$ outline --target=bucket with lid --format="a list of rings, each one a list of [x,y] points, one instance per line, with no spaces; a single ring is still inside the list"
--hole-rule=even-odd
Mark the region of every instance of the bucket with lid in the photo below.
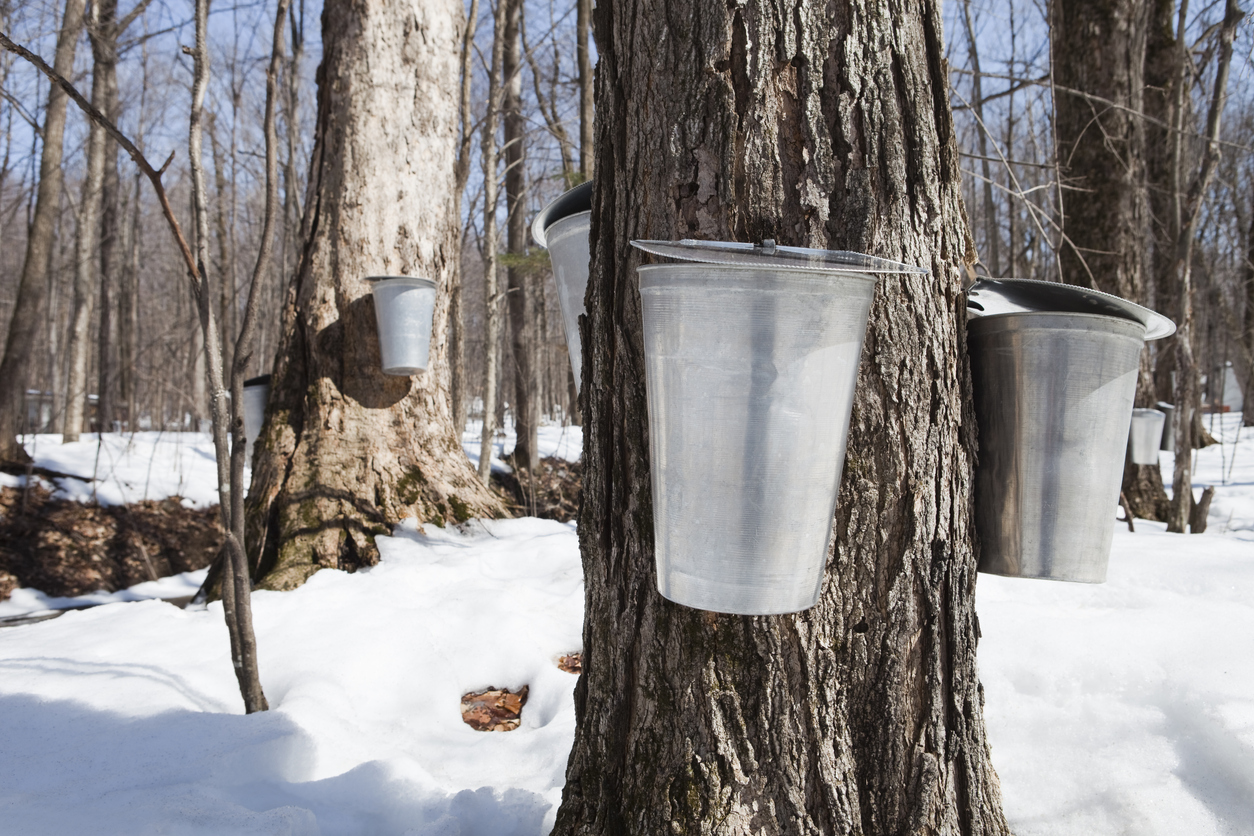
[[[854,253],[765,245],[690,241],[632,241],[641,250],[679,262],[639,266],[649,423],[655,548],[659,592],[676,603],[717,612],[757,615],[798,611],[814,606],[821,591],[862,345],[878,272],[926,272],[918,268]]]
[[[1140,355],[1145,341],[1167,336],[1176,330],[1169,318],[1107,293],[1058,283],[1008,279],[987,279],[976,282],[968,291],[968,341],[979,442],[974,514],[981,550],[979,570],[1002,575],[1097,583],[1105,580],[1132,414]]]
[[[588,181],[569,190],[553,201],[538,214],[532,223],[532,235],[537,244],[548,249],[554,272],[563,324],[574,381],[577,387],[581,387],[581,342],[578,319],[585,311],[584,302],[589,275],[591,202],[593,181]]]
[[[264,375],[245,380],[243,384],[243,414],[246,443],[246,461],[251,463],[254,443],[259,435],[263,422],[270,391],[271,375]]]

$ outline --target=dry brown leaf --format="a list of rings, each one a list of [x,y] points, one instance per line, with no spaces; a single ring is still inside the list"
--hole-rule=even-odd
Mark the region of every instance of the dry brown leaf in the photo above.
[[[478,731],[510,731],[519,727],[522,708],[526,702],[529,691],[529,685],[524,685],[516,691],[491,687],[481,692],[466,693],[461,699],[461,710],[463,721]]]

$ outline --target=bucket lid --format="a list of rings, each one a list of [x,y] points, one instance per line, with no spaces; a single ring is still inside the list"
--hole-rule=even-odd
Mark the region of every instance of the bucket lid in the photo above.
[[[373,283],[389,281],[399,281],[412,283],[433,288],[437,288],[435,280],[426,277],[404,276],[370,276],[365,278],[366,281]]]
[[[547,247],[547,229],[559,220],[573,215],[591,210],[593,180],[589,180],[565,192],[546,206],[534,219],[531,229],[533,238],[540,247]]]
[[[891,273],[925,274],[929,271],[925,268],[854,252],[783,246],[777,246],[772,239],[767,239],[761,244],[703,241],[684,239],[679,241],[635,240],[630,242],[632,246],[653,254],[682,260],[716,264],[785,268],[830,272]]]
[[[248,388],[260,386],[269,386],[271,383],[271,374],[266,374],[248,379],[243,382],[243,387]]]
[[[1101,315],[1138,322],[1146,328],[1145,341],[1159,339],[1175,333],[1176,325],[1172,320],[1143,306],[1104,292],[1062,283],[1024,279],[981,279],[968,289],[968,314],[973,317],[1036,312],[1084,313]]]

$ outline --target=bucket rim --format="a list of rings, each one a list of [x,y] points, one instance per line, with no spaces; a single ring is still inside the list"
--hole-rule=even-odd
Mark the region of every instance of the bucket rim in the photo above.
[[[977,281],[967,289],[968,315],[973,320],[1013,313],[1069,313],[1098,315],[1137,322],[1145,328],[1145,342],[1169,336],[1175,332],[1176,324],[1169,318],[1153,310],[1118,296],[1098,290],[1063,283],[1030,279],[1002,278],[985,278]],[[1081,309],[1080,305],[1101,310]]]
[[[986,327],[990,328],[1023,318],[1070,318],[1100,322],[1107,325],[1109,331],[1123,330],[1129,332],[1127,336],[1142,338],[1134,332],[1137,327],[1144,327],[1142,323],[1135,320],[1104,314],[1082,312],[1041,310],[1043,311],[1025,310],[1027,311],[1007,311],[968,317],[967,328],[969,332],[973,329],[982,330]]]
[[[828,272],[872,274],[928,274],[927,268],[855,252],[776,245],[773,239],[768,239],[759,244],[688,239],[676,241],[640,239],[630,241],[631,246],[648,253],[684,261],[723,266],[742,265],[756,268],[806,270],[812,272]]]
[[[548,204],[535,217],[531,226],[532,237],[540,247],[547,248],[547,229],[564,218],[585,212],[590,212],[592,207],[592,192],[594,179],[590,179],[564,192]]]
[[[265,374],[245,380],[242,385],[244,389],[271,385],[272,374]]]
[[[434,290],[437,286],[436,280],[424,277],[406,276],[367,276],[365,281],[375,284],[387,282],[408,283],[421,287],[428,287]]]
[[[855,279],[874,285],[878,283],[879,277],[866,271],[849,268],[843,269],[825,268],[821,269],[787,265],[724,264],[720,263],[682,262],[680,263],[663,263],[639,265],[637,269],[642,278],[641,289],[651,289],[658,286],[645,287],[643,280],[645,274],[656,272],[661,273],[676,268],[703,268],[713,271],[723,271],[743,273],[760,273],[764,270],[797,276],[804,276],[817,281],[824,279],[848,278]],[[728,291],[751,290],[754,288],[727,287]]]

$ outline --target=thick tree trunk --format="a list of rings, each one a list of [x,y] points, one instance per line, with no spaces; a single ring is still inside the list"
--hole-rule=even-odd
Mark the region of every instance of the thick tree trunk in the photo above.
[[[524,145],[525,123],[522,108],[522,58],[519,35],[519,22],[522,11],[522,0],[508,0],[503,59],[504,98],[503,103],[505,178],[507,213],[507,246],[511,256],[521,256],[526,253],[528,234],[526,211],[526,179]],[[507,271],[509,320],[512,353],[514,359],[512,412],[517,436],[513,457],[516,466],[533,472],[539,463],[537,430],[539,413],[537,399],[534,329],[531,324],[531,282],[529,272],[525,266],[512,261]]]
[[[500,502],[477,480],[452,425],[448,405],[447,328],[448,283],[457,258],[459,220],[453,212],[453,163],[457,121],[457,60],[462,10],[456,0],[420,0],[383,4],[331,0],[323,10],[323,61],[319,71],[318,116],[302,234],[302,256],[288,291],[265,428],[255,447],[253,476],[246,510],[248,553],[261,587],[292,589],[322,567],[350,569],[378,561],[374,539],[408,515],[437,524],[502,513]],[[428,371],[408,379],[381,374],[375,313],[366,276],[417,275],[435,279],[438,287]]]
[[[67,98],[62,88],[52,84],[45,116],[38,185],[22,271],[6,338],[4,355],[0,363],[0,461],[27,462],[29,458],[17,438],[24,421],[24,395],[37,331],[43,321],[48,287],[47,274],[53,246],[56,217],[59,211],[63,174],[61,167]],[[64,77],[72,72],[76,42],[83,26],[84,0],[67,0],[54,58],[54,69]]]
[[[938,2],[904,11],[854,0],[717,5],[674,0],[597,5],[597,187],[593,203],[593,262],[584,345],[585,480],[579,530],[586,582],[584,672],[576,688],[577,730],[555,834],[1006,834],[997,780],[989,761],[976,668],[975,555],[970,509],[975,441],[964,340],[960,266],[975,260],[962,206]],[[715,615],[678,606],[658,596],[654,568],[648,433],[635,238],[757,240],[768,237],[785,244],[863,251],[929,266],[928,276],[884,276],[879,284],[863,355],[826,580],[819,605],[801,614],[767,617]]]
[[[1136,114],[1143,109],[1147,29],[1146,6],[1137,0],[1057,0],[1052,7],[1051,31],[1054,78],[1059,86],[1076,92],[1061,92],[1055,96],[1055,122],[1060,164],[1067,181],[1063,230],[1066,240],[1059,253],[1064,282],[1102,290],[1142,304],[1151,304],[1146,277],[1145,131],[1143,120]],[[1156,520],[1164,519],[1167,497],[1158,466],[1137,466],[1127,459],[1121,487],[1133,515]],[[1136,397],[1137,407],[1152,407],[1157,401],[1149,348],[1143,353]]]

